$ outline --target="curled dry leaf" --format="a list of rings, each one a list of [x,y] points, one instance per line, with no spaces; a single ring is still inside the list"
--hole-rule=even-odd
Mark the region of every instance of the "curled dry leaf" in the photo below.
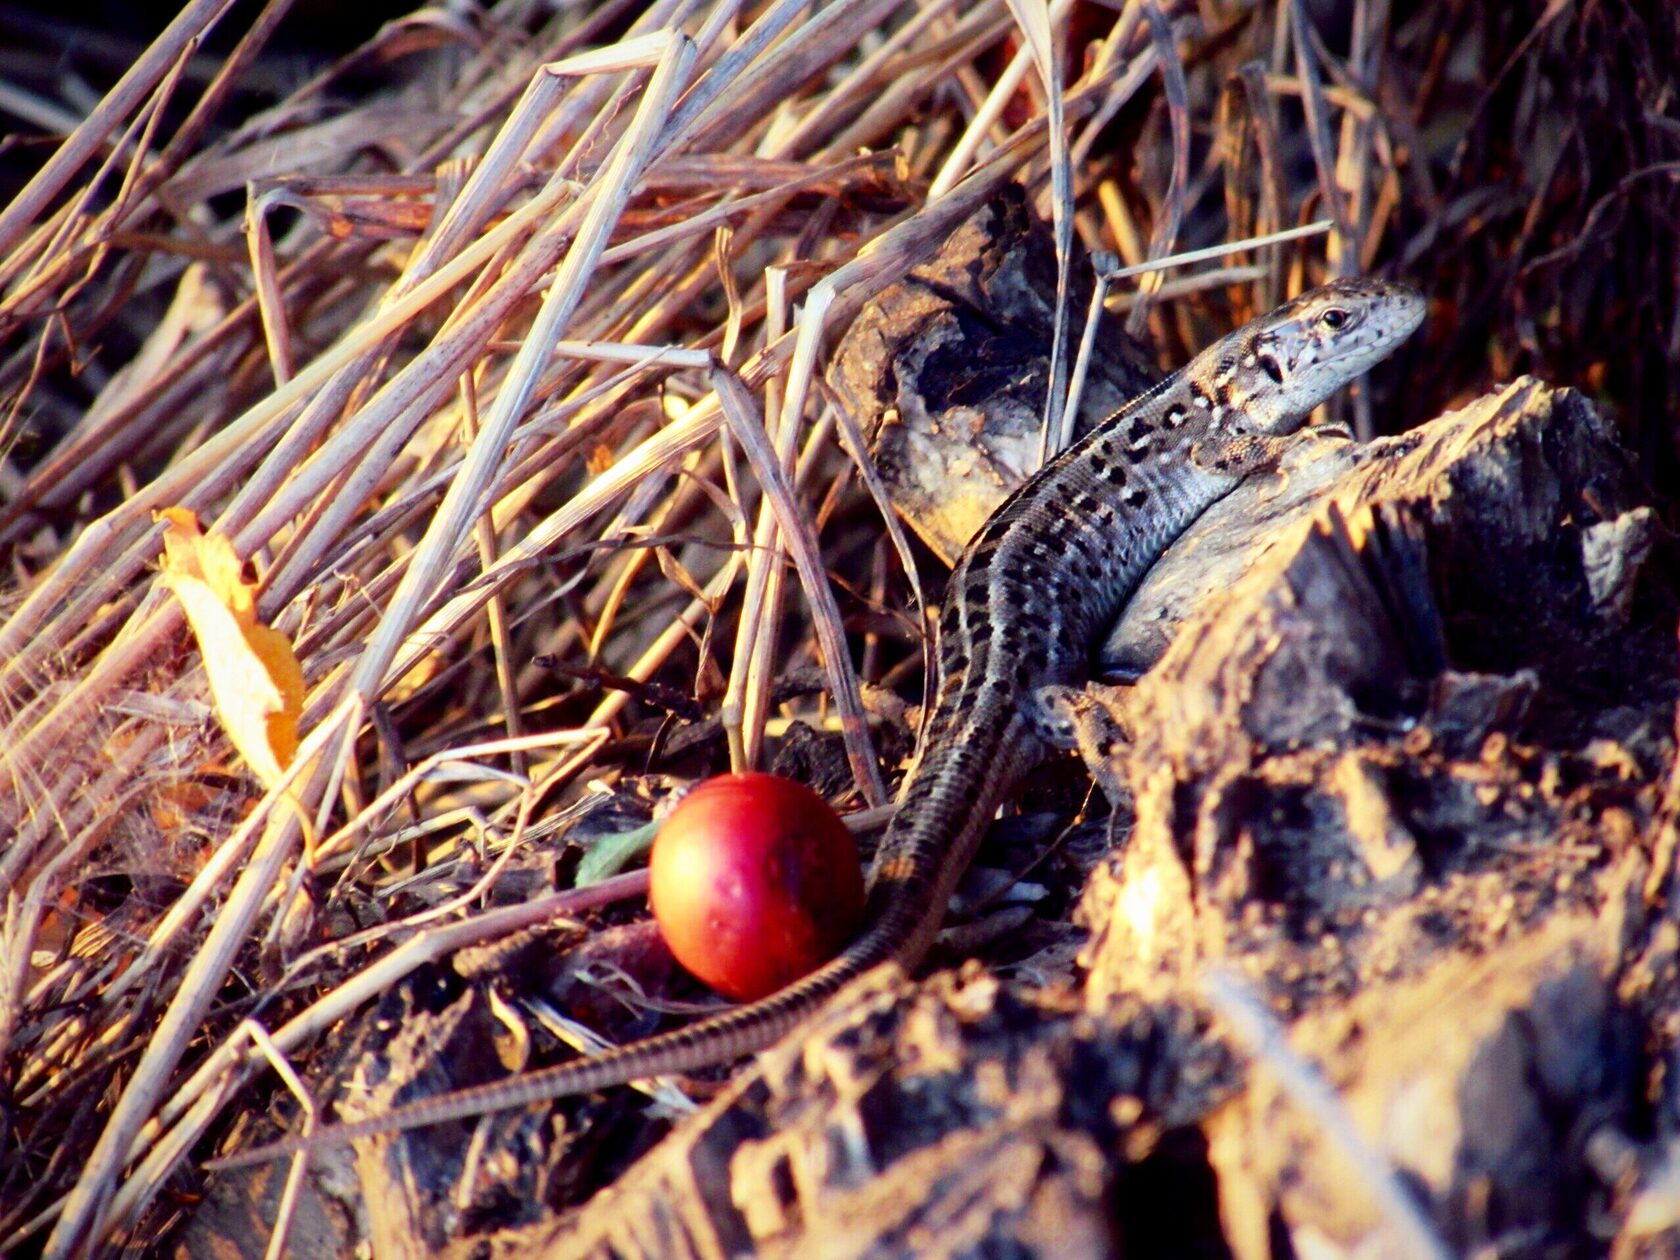
[[[241,564],[227,537],[205,535],[194,512],[173,506],[157,514],[166,524],[161,578],[180,600],[202,653],[216,712],[232,743],[265,786],[273,787],[296,751],[305,686],[302,670],[287,636],[257,621],[255,610],[256,586],[243,577]]]

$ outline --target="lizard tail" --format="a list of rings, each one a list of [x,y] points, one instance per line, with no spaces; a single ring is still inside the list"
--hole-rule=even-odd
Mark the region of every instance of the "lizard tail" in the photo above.
[[[205,1163],[206,1170],[221,1171],[292,1156],[302,1151],[340,1145],[387,1132],[406,1131],[557,1098],[576,1095],[652,1077],[693,1070],[764,1049],[808,1016],[812,1009],[864,972],[901,955],[904,943],[918,927],[913,907],[896,905],[842,953],[816,971],[767,998],[741,1006],[678,1029],[582,1059],[413,1102],[363,1120],[326,1126],[313,1132],[240,1151]]]

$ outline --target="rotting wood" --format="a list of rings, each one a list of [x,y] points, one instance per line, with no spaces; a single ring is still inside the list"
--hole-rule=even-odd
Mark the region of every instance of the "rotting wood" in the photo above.
[[[1057,278],[1048,228],[1027,208],[1025,192],[1013,184],[953,233],[935,257],[870,302],[837,348],[829,375],[840,395],[856,412],[870,443],[870,452],[899,512],[934,551],[949,564],[992,510],[1037,464]],[[1114,317],[1104,315],[1100,331],[1102,353],[1094,357],[1079,411],[1076,437],[1154,384],[1159,376]],[[1082,313],[1090,301],[1090,268],[1082,256],[1074,269],[1071,308]]]

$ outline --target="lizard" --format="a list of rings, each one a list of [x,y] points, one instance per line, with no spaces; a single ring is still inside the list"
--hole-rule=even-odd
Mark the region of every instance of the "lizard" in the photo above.
[[[990,819],[1032,767],[1070,739],[1065,693],[1087,681],[1093,647],[1155,561],[1204,510],[1248,477],[1274,468],[1288,440],[1333,393],[1387,355],[1423,321],[1425,300],[1409,287],[1380,280],[1345,278],[1316,288],[1229,334],[1089,431],[1011,493],[972,537],[951,574],[937,626],[939,682],[893,817],[879,845],[869,882],[864,931],[833,960],[778,992],[687,1026],[567,1063],[416,1101],[375,1116],[213,1159],[209,1169],[231,1168],[388,1132],[417,1128],[723,1063],[762,1050],[792,1030],[847,983],[885,962],[913,970],[924,956]]]

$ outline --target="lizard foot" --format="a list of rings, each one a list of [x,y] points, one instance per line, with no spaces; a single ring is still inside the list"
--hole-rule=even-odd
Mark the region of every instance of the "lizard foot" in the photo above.
[[[1060,684],[1040,687],[1031,692],[1031,718],[1041,739],[1051,747],[1078,750],[1090,774],[1115,810],[1130,806],[1131,794],[1121,773],[1120,754],[1128,740],[1123,720],[1125,689],[1092,682],[1082,688]]]

